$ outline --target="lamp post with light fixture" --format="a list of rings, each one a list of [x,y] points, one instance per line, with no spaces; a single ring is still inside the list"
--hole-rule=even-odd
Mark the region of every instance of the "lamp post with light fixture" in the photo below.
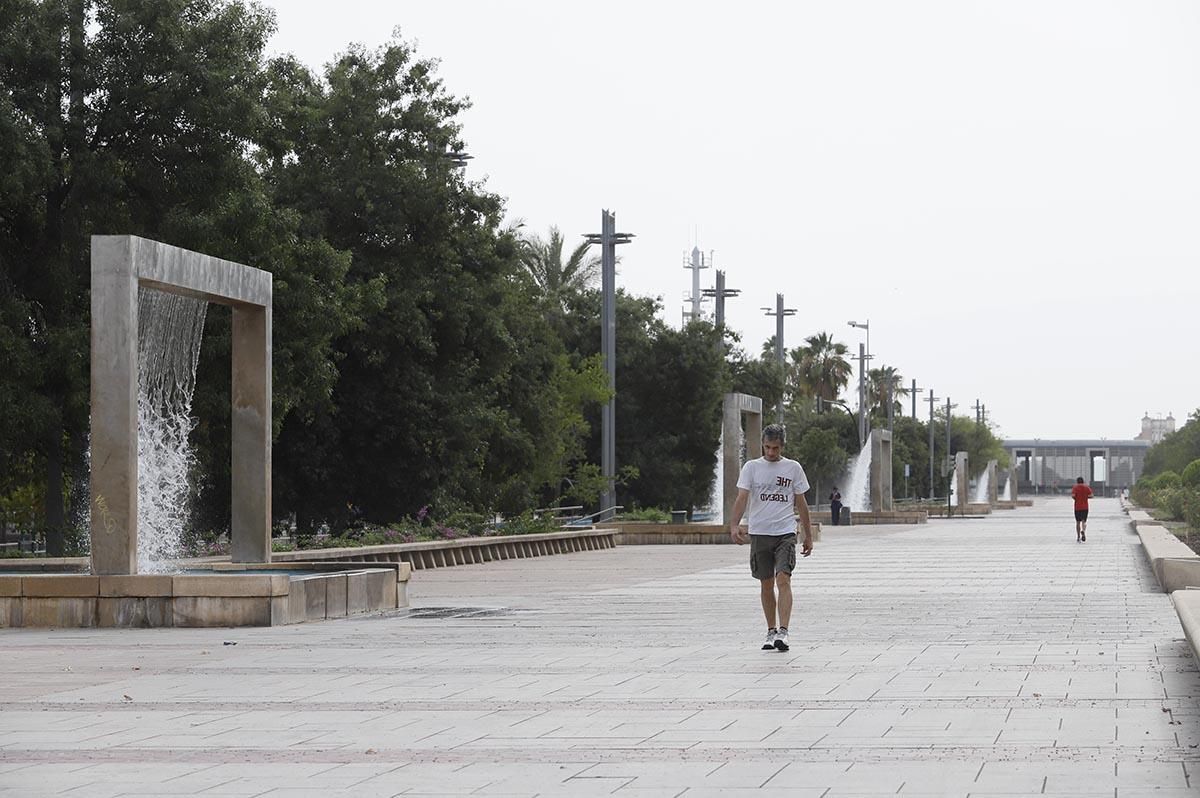
[[[776,317],[776,335],[775,340],[776,360],[780,367],[782,378],[781,394],[777,407],[777,421],[782,425],[783,417],[784,394],[786,393],[787,373],[785,363],[784,334],[784,317],[797,314],[796,308],[784,308],[784,294],[776,294],[776,307],[772,309],[768,307],[761,308],[766,315]]]
[[[848,326],[865,330],[866,334],[866,341],[865,350],[860,344],[859,365],[859,413],[858,428],[860,449],[864,444],[867,438],[866,393],[865,379],[867,363],[871,358],[869,344],[869,337],[870,325],[868,320],[862,323],[851,320],[847,322]]]

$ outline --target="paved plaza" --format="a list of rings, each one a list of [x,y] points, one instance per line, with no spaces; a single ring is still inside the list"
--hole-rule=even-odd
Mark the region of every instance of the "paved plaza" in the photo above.
[[[423,795],[808,796],[1200,796],[1200,675],[1168,597],[1158,591],[1135,534],[1114,500],[1094,500],[1087,544],[1076,544],[1070,499],[1048,497],[1029,508],[914,526],[827,528],[812,558],[799,563],[789,653],[759,651],[764,625],[744,546],[637,546],[414,573],[408,610],[383,616],[266,629],[0,630],[0,796],[362,796]]]

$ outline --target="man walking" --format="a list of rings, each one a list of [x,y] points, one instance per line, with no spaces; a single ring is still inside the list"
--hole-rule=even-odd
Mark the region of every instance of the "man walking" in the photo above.
[[[751,574],[760,581],[760,598],[768,629],[762,649],[785,651],[789,649],[788,628],[793,600],[790,581],[796,563],[797,520],[803,533],[802,554],[806,557],[812,553],[813,543],[810,515],[804,495],[809,485],[802,467],[796,461],[782,457],[786,434],[781,426],[773,424],[764,428],[762,435],[762,457],[749,461],[743,466],[737,483],[738,493],[731,515],[729,529],[732,540],[738,544],[751,543]],[[748,533],[740,527],[740,520],[748,508]]]
[[[1076,483],[1072,488],[1071,494],[1074,501],[1074,512],[1076,524],[1077,542],[1086,542],[1086,528],[1089,510],[1089,498],[1093,496],[1093,490],[1084,483],[1083,477],[1077,477]]]

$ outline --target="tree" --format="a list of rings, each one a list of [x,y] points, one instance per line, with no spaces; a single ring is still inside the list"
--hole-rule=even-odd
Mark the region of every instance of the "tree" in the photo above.
[[[824,400],[836,400],[848,384],[852,373],[852,367],[847,359],[848,349],[845,344],[834,341],[828,332],[820,332],[805,338],[805,345],[792,350],[790,354],[792,375],[789,381],[798,395],[818,397]]]
[[[712,488],[720,431],[723,394],[730,389],[722,332],[707,322],[692,322],[682,330],[669,329],[658,317],[660,307],[657,300],[616,292],[616,442],[618,467],[631,466],[637,471],[617,493],[622,504],[682,510],[706,504]],[[600,292],[590,290],[571,299],[568,304],[566,345],[573,357],[592,357],[600,350]],[[587,449],[589,462],[600,462],[599,425],[594,415]]]
[[[30,389],[38,383],[41,374],[34,340],[27,329],[34,312],[29,302],[17,294],[6,271],[0,271],[0,363],[5,364],[0,370],[0,451],[0,497],[25,487],[34,478],[30,453],[39,450],[40,442],[35,433],[51,410],[43,396]]]
[[[1189,463],[1183,470],[1181,474],[1181,484],[1189,488],[1196,489],[1200,489],[1200,457]]]
[[[10,276],[10,299],[6,337],[36,357],[36,369],[18,375],[26,417],[25,439],[15,444],[35,457],[45,482],[47,542],[50,553],[62,552],[66,477],[82,464],[87,426],[90,235],[97,233],[132,233],[203,249],[205,223],[236,216],[236,198],[255,178],[245,159],[263,115],[258,112],[263,80],[261,51],[272,29],[272,18],[258,6],[218,0],[165,0],[151,4],[126,0],[7,0],[0,16],[0,202],[0,271]]]
[[[813,426],[807,429],[799,439],[793,454],[788,455],[800,462],[812,486],[810,493],[814,504],[819,504],[824,496],[823,487],[829,487],[837,482],[845,471],[849,456],[847,452],[839,443],[838,434],[832,429]]]
[[[954,417],[951,426],[951,443],[953,452],[964,451],[968,452],[971,476],[978,476],[986,467],[989,460],[997,460],[999,469],[1009,468],[1009,455],[1003,447],[1003,442],[994,435],[989,424],[978,424],[974,418]]]
[[[591,391],[570,387],[578,376],[586,382],[587,366],[569,361],[554,331],[539,309],[540,293],[522,273],[520,241],[501,225],[501,198],[467,182],[447,154],[463,150],[456,117],[467,105],[450,94],[436,77],[434,62],[418,58],[413,48],[398,39],[376,50],[352,47],[333,61],[317,79],[292,62],[277,68],[279,133],[267,149],[264,167],[277,203],[298,213],[308,230],[351,256],[346,282],[379,299],[364,310],[358,329],[337,338],[338,378],[327,406],[283,426],[276,450],[277,505],[295,511],[303,527],[325,519],[338,528],[356,517],[386,522],[431,504],[442,514],[458,509],[520,511],[563,480],[559,468],[580,425],[562,405],[564,391],[582,398]]]
[[[1150,447],[1145,456],[1145,476],[1152,476],[1169,470],[1181,474],[1190,462],[1200,457],[1200,408],[1189,415],[1188,421],[1178,430],[1168,435],[1161,441]]]
[[[730,372],[731,390],[737,392],[761,398],[765,413],[780,402],[782,396],[785,376],[783,370],[773,356],[750,359],[742,350],[734,348],[729,351],[727,360]]]
[[[630,365],[627,379],[621,380],[618,372],[618,407],[631,404],[618,431],[618,441],[623,441],[626,460],[638,469],[638,476],[631,480],[626,491],[640,506],[687,510],[708,504],[713,489],[717,451],[720,439],[723,394],[728,390],[729,379],[720,344],[721,332],[706,321],[692,321],[680,331],[664,326],[655,329],[646,363]]]
[[[873,417],[884,421],[888,416],[889,394],[892,407],[892,414],[901,415],[903,410],[902,398],[909,395],[909,391],[904,386],[904,380],[895,367],[889,366],[884,366],[878,369],[872,369],[868,371],[867,398],[869,412]]]
[[[760,398],[765,412],[779,404],[783,392],[784,372],[774,358],[748,358],[744,352],[737,348],[729,350],[727,361],[730,373],[731,390]]]
[[[932,495],[929,491],[929,472],[928,424],[909,417],[895,418],[892,434],[893,468],[893,488],[895,497],[903,497],[905,488],[904,465],[910,465],[910,476],[907,482],[907,495],[914,497],[927,497]]]
[[[597,255],[589,255],[591,244],[585,240],[577,245],[564,260],[564,239],[558,227],[551,225],[547,239],[543,239],[533,234],[524,235],[520,240],[520,262],[545,299],[550,313],[560,314],[564,311],[568,297],[591,288],[599,277],[602,259]]]

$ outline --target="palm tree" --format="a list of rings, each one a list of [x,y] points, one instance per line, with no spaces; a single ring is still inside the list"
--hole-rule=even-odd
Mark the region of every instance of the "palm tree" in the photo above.
[[[557,226],[550,226],[548,239],[543,239],[535,234],[526,235],[521,238],[520,261],[552,308],[559,313],[563,310],[568,297],[588,289],[596,280],[600,273],[601,260],[599,256],[588,254],[591,244],[585,241],[574,248],[564,262],[564,239]]]
[[[852,373],[852,367],[847,358],[849,350],[845,344],[834,341],[829,333],[821,332],[804,338],[806,344],[791,351],[793,381],[796,391],[802,394],[834,401],[848,384]]]
[[[903,406],[900,399],[909,395],[909,390],[903,386],[903,379],[896,368],[891,366],[884,366],[878,369],[871,369],[868,373],[867,400],[869,412],[883,417],[887,417],[887,409],[889,386],[891,395],[893,413],[900,414]]]

